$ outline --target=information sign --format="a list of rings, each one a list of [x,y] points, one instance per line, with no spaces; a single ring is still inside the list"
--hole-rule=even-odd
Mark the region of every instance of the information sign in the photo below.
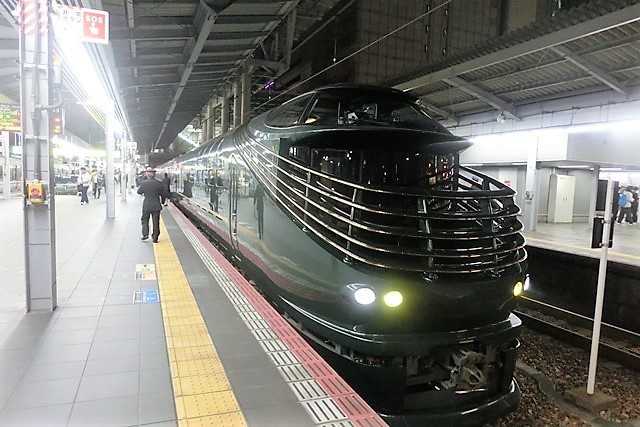
[[[54,3],[54,9],[57,23],[62,30],[80,38],[84,42],[107,44],[109,40],[109,17],[108,12],[100,10],[77,7]]]
[[[4,104],[0,104],[0,131],[10,131],[21,132],[20,107],[17,105]]]

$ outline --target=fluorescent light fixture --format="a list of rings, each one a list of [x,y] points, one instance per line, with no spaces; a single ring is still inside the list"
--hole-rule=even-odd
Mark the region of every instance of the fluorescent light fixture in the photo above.
[[[621,132],[636,131],[640,130],[640,120],[625,120],[621,121],[616,121],[579,125],[566,127],[566,131],[569,133],[574,133],[593,132],[606,130],[619,131]]]
[[[599,170],[603,172],[610,171],[622,171],[622,168],[617,167],[614,167],[610,168],[602,168]]]
[[[564,169],[590,169],[593,167],[589,165],[558,165],[557,168]]]

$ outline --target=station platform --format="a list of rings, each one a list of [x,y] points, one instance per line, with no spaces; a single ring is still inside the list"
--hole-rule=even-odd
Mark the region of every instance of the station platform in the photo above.
[[[536,224],[536,231],[527,231],[523,233],[526,239],[527,245],[592,258],[601,258],[601,248],[591,248],[592,228],[588,223],[541,223]],[[622,264],[640,266],[640,228],[638,224],[614,223],[613,246],[607,250],[607,260]]]
[[[319,357],[232,266],[172,206],[163,210],[160,242],[140,241],[141,196],[129,192],[126,203],[116,198],[116,219],[107,219],[104,197],[82,206],[76,196],[56,196],[57,308],[51,312],[26,312],[22,200],[18,196],[0,201],[0,386],[0,426],[371,426],[385,426],[385,422]]]

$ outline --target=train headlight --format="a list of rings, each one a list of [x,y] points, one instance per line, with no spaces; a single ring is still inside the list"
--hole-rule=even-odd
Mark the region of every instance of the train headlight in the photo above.
[[[523,288],[524,291],[528,291],[530,287],[531,284],[530,277],[529,275],[526,275]]]
[[[517,297],[521,295],[523,291],[524,287],[523,283],[520,281],[518,281],[514,286],[513,291],[513,295]]]
[[[371,288],[365,287],[361,287],[356,289],[353,294],[356,301],[360,304],[364,305],[368,305],[374,302],[376,298],[375,292]]]
[[[389,307],[396,307],[402,304],[403,300],[403,298],[402,294],[398,291],[394,291],[389,292],[384,295],[383,299],[385,304]]]

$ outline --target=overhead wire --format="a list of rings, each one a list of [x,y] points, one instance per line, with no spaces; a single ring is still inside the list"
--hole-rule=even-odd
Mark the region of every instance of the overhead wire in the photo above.
[[[454,0],[446,0],[441,4],[431,9],[408,22],[393,30],[379,38],[367,44],[341,59],[336,61],[330,65],[307,78],[303,80],[272,98],[268,101],[261,104],[252,110],[256,110],[272,102],[282,96],[292,91],[301,85],[308,82],[331,69],[366,50],[420,20],[441,8],[452,2]]]

